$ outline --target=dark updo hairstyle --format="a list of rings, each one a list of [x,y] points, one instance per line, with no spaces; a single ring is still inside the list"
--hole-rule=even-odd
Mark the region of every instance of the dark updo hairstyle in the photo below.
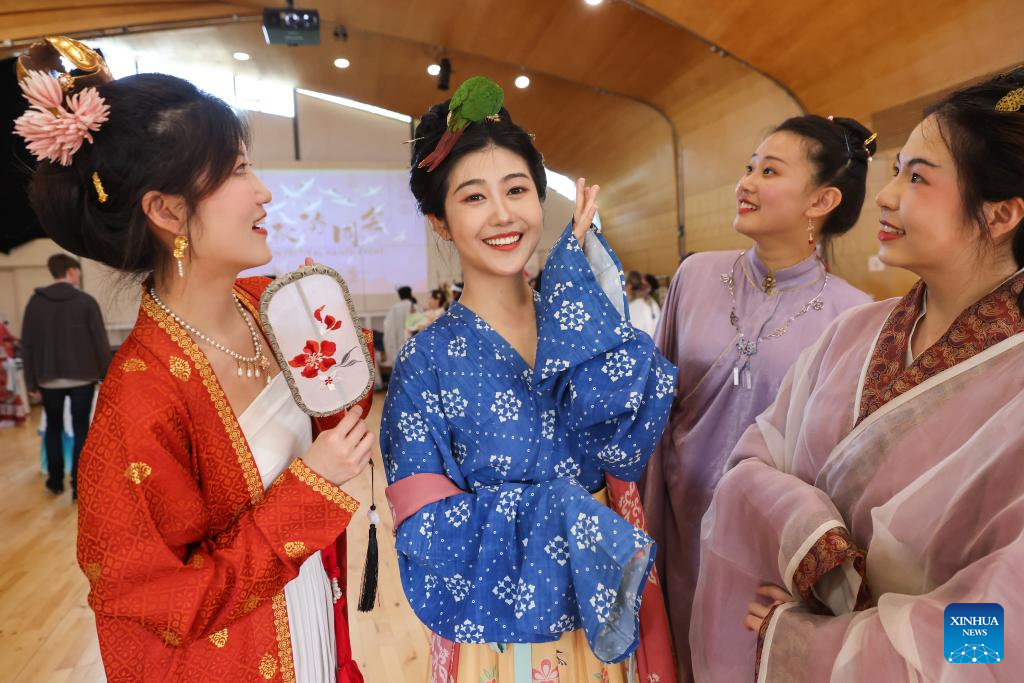
[[[533,181],[537,189],[540,201],[544,200],[546,193],[546,178],[542,154],[534,147],[532,137],[523,129],[514,123],[506,109],[501,109],[496,120],[487,119],[467,125],[462,134],[440,166],[431,172],[416,167],[420,161],[434,150],[445,131],[449,101],[433,105],[424,115],[415,129],[410,178],[410,188],[423,215],[432,214],[443,220],[450,172],[459,159],[467,154],[493,146],[504,148],[520,156],[526,163]]]
[[[129,275],[144,276],[167,265],[171,256],[153,235],[142,207],[142,197],[151,190],[183,197],[190,217],[200,201],[217,189],[234,170],[241,145],[249,140],[247,127],[227,104],[182,79],[162,74],[142,74],[115,80],[97,87],[110,109],[109,118],[93,136],[94,143],[85,142],[67,167],[44,161],[39,163],[31,187],[31,203],[44,230],[60,246],[76,254],[102,262]],[[100,204],[92,179],[92,173],[96,172],[109,199]]]
[[[876,141],[866,142],[873,134],[855,119],[838,117],[828,118],[816,115],[803,115],[785,120],[772,132],[790,132],[804,139],[808,147],[808,158],[814,171],[813,181],[817,187],[834,186],[842,193],[841,202],[827,216],[821,230],[823,242],[827,245],[830,240],[847,232],[855,225],[860,215],[865,196],[868,162],[876,149]]]
[[[430,296],[439,302],[441,308],[447,310],[447,296],[444,289],[435,289],[430,291]]]
[[[401,286],[397,288],[397,294],[400,300],[406,300],[416,304],[417,302],[416,298],[413,296],[411,287],[407,286]]]
[[[652,294],[658,291],[660,287],[657,277],[649,273],[644,275],[644,278],[650,288]]]
[[[924,117],[934,116],[941,135],[955,163],[966,219],[979,227],[983,240],[992,241],[983,210],[984,203],[1001,201],[1024,196],[1024,110],[1009,112],[996,110],[996,104],[1011,91],[1024,87],[1024,67],[1017,68],[976,85],[957,90],[924,110]],[[1024,224],[1016,225],[1012,239],[1012,252],[1018,267],[1024,267]],[[1024,312],[1024,291],[1018,299],[1018,305]]]

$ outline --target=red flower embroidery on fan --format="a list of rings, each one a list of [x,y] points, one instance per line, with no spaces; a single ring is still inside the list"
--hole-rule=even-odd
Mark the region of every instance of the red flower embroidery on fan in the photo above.
[[[328,314],[322,315],[322,311],[327,305],[323,305],[315,310],[314,315],[315,319],[321,323],[323,333],[324,332],[338,330],[342,325],[342,321]]]
[[[326,340],[320,343],[314,340],[308,340],[302,352],[287,363],[294,368],[303,368],[301,372],[302,376],[308,378],[314,378],[321,372],[325,372],[338,362],[332,357],[336,350],[336,343]]]

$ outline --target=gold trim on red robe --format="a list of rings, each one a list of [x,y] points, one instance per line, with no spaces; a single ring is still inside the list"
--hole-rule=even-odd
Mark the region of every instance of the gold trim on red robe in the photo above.
[[[90,582],[89,604],[95,612],[101,652],[108,680],[295,681],[284,588],[311,554],[323,548],[325,558],[343,558],[343,547],[336,546],[359,502],[296,460],[266,491],[235,415],[205,355],[186,332],[144,293],[137,323],[118,353],[101,389],[94,420],[80,463],[78,561]],[[338,664],[346,680],[360,680],[347,643],[344,601],[334,610],[339,637]],[[252,278],[238,282],[236,289],[249,310],[269,280]],[[339,417],[313,422],[319,429],[335,424]],[[336,566],[327,573],[345,575]]]

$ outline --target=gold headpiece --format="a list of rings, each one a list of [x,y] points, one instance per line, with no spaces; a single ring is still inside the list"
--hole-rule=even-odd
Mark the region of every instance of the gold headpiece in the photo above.
[[[91,178],[94,188],[96,192],[99,203],[102,204],[108,200],[108,196],[103,186],[98,172],[93,171]]]
[[[866,140],[864,140],[863,145],[866,149],[873,141],[875,141],[877,137],[877,133],[875,132],[870,135]]]
[[[50,36],[41,41],[33,44],[26,53],[17,59],[16,70],[19,81],[25,79],[31,71],[41,71],[55,76],[66,94],[91,86],[95,86],[112,81],[113,77],[102,57],[95,51],[76,40],[63,36]],[[74,76],[66,72],[60,58],[65,57],[75,68],[83,73]]]
[[[1006,112],[1019,112],[1024,104],[1024,86],[1011,91],[1001,98],[995,106],[995,111]]]

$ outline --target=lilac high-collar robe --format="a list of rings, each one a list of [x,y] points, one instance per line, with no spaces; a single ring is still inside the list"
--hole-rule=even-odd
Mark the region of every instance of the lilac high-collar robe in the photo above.
[[[728,457],[744,431],[773,402],[786,373],[801,351],[814,343],[832,320],[845,310],[871,301],[870,296],[831,274],[822,292],[823,268],[813,257],[776,273],[775,293],[767,296],[760,285],[769,271],[752,249],[741,255],[740,251],[698,253],[685,260],[672,281],[655,338],[660,351],[679,368],[679,378],[669,424],[641,482],[643,502],[651,534],[658,543],[657,565],[663,584],[682,680],[690,678],[689,623],[699,566],[700,524]],[[750,389],[746,388],[744,373],[739,372],[740,386],[734,385],[734,369],[744,365],[736,346],[738,332],[730,323],[732,300],[722,275],[733,274],[738,325],[748,340],[763,337],[780,327],[819,293],[824,305],[792,320],[785,334],[762,341],[750,362]]]

